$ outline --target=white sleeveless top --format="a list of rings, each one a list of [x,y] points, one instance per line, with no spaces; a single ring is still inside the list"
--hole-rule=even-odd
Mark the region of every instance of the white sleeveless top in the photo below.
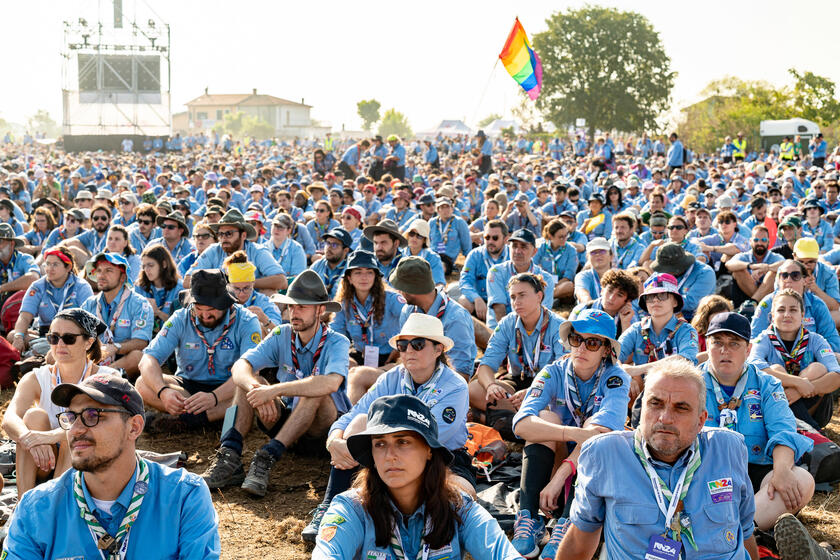
[[[52,374],[51,370],[53,366],[49,365],[44,365],[32,371],[39,383],[41,392],[38,407],[46,411],[50,421],[51,428],[55,429],[59,427],[58,420],[55,415],[64,411],[64,408],[54,404],[51,399],[51,394],[54,388],[52,384]],[[105,373],[119,376],[119,372],[112,368],[104,366],[99,366],[97,373]]]

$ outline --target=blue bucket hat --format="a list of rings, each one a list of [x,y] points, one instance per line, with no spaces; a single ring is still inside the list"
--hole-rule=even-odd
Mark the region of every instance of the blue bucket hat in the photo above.
[[[569,349],[568,337],[572,330],[582,335],[588,334],[600,336],[609,340],[611,348],[616,355],[620,354],[621,346],[615,338],[616,326],[614,318],[605,311],[593,309],[588,309],[581,312],[576,320],[568,320],[561,324],[558,330],[559,340]]]
[[[371,252],[359,249],[350,254],[348,258],[348,262],[346,267],[346,271],[359,268],[372,269],[379,275],[381,274],[375,255]]]

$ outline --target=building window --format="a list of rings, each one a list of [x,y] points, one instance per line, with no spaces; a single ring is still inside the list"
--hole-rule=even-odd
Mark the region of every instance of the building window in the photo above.
[[[286,111],[286,126],[289,126],[290,122],[290,111]]]
[[[207,120],[208,118],[208,116],[207,112],[197,112],[196,115],[197,120]]]
[[[217,110],[216,113],[216,120],[220,120],[224,117],[222,117],[223,113],[222,110]]]

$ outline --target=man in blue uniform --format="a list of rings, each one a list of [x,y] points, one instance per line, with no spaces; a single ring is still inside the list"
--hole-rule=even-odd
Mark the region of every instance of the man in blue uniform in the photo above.
[[[459,303],[480,320],[486,321],[488,309],[487,302],[487,286],[486,279],[491,267],[510,259],[507,245],[508,237],[508,228],[502,220],[491,220],[484,227],[484,243],[473,249],[468,253],[460,273],[458,285],[460,292]]]
[[[705,406],[706,387],[701,372],[687,361],[674,357],[659,362],[649,371],[640,426],[634,431],[611,432],[591,439],[583,444],[577,472],[577,485],[571,512],[571,526],[559,547],[558,557],[567,560],[588,560],[592,558],[603,534],[608,557],[634,559],[663,558],[668,560],[706,558],[742,560],[759,558],[753,533],[755,508],[752,488],[747,471],[747,450],[740,434],[717,428],[703,428],[708,416]]]
[[[9,296],[15,292],[28,289],[40,276],[40,271],[32,255],[20,252],[18,249],[24,245],[24,240],[15,236],[12,227],[7,224],[0,224],[0,301],[4,301]]]
[[[202,427],[222,418],[233,397],[235,387],[231,377],[231,366],[242,354],[254,347],[261,341],[260,326],[256,316],[244,307],[238,304],[228,290],[228,281],[220,270],[199,270],[194,276],[190,291],[192,302],[174,313],[145,350],[139,365],[140,377],[135,384],[147,405],[168,415],[156,415],[147,419],[147,431],[162,433],[174,433],[188,429]],[[177,368],[174,375],[165,375],[160,368],[175,353]]]
[[[221,488],[241,483],[247,492],[260,497],[266,495],[271,469],[287,449],[303,436],[322,437],[339,415],[349,410],[350,404],[345,392],[350,341],[321,322],[322,314],[340,311],[340,305],[329,300],[325,287],[317,273],[307,270],[300,274],[290,286],[287,295],[274,295],[275,302],[288,304],[290,324],[277,327],[272,334],[234,363],[232,373],[235,388],[232,411],[233,427],[224,426],[220,447],[212,463],[202,476],[210,488]],[[256,452],[246,476],[241,461],[244,437],[251,428],[256,413],[258,426],[271,440]],[[268,368],[278,368],[270,374]]]
[[[364,228],[363,233],[364,237],[372,243],[377,262],[384,279],[388,282],[392,271],[396,268],[403,255],[399,249],[407,245],[407,240],[399,231],[397,223],[389,219],[381,220],[376,226],[369,226]]]
[[[429,223],[431,234],[429,239],[432,250],[438,253],[444,265],[446,275],[451,274],[456,260],[460,254],[466,255],[470,252],[472,245],[468,226],[465,220],[457,216],[453,216],[453,210],[452,201],[445,197],[439,197],[435,202],[438,215],[431,219]]]
[[[85,251],[88,256],[94,255],[106,250],[106,246],[107,234],[111,224],[112,215],[110,209],[104,205],[100,204],[93,207],[90,215],[91,229],[83,231],[66,243],[70,246]]]
[[[21,499],[12,517],[1,557],[5,560],[32,560],[48,558],[178,558],[186,560],[220,559],[218,520],[208,489],[197,476],[182,469],[172,469],[138,457],[135,444],[144,429],[144,405],[141,397],[128,381],[108,374],[98,373],[77,384],[60,384],[53,390],[52,401],[63,409],[58,418],[60,427],[67,431],[67,440],[61,444],[69,446],[73,467],[60,476],[26,493]]]
[[[131,289],[127,281],[128,263],[124,256],[116,253],[100,253],[93,258],[93,265],[99,293],[90,297],[82,304],[82,308],[96,316],[109,327],[101,337],[103,358],[101,363],[122,371],[132,379],[139,374],[138,366],[143,350],[148,344],[152,337],[154,317],[152,308],[147,299]]]
[[[338,286],[347,266],[347,255],[351,252],[352,238],[347,231],[339,227],[331,230],[323,235],[324,245],[324,256],[309,267],[320,276],[326,287],[328,295],[332,300],[336,297]]]
[[[714,270],[710,266],[698,261],[679,244],[669,242],[658,248],[656,259],[651,264],[652,270],[659,273],[665,273],[673,275],[676,279],[679,292],[683,297],[684,303],[682,310],[683,315],[686,320],[690,320],[693,316],[701,299],[713,293],[716,283]]]

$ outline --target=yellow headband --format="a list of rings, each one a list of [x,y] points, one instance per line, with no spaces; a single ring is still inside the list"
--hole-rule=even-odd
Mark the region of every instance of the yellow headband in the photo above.
[[[232,263],[227,267],[230,282],[234,283],[245,282],[251,282],[255,281],[255,276],[256,266],[249,262],[244,263]]]

